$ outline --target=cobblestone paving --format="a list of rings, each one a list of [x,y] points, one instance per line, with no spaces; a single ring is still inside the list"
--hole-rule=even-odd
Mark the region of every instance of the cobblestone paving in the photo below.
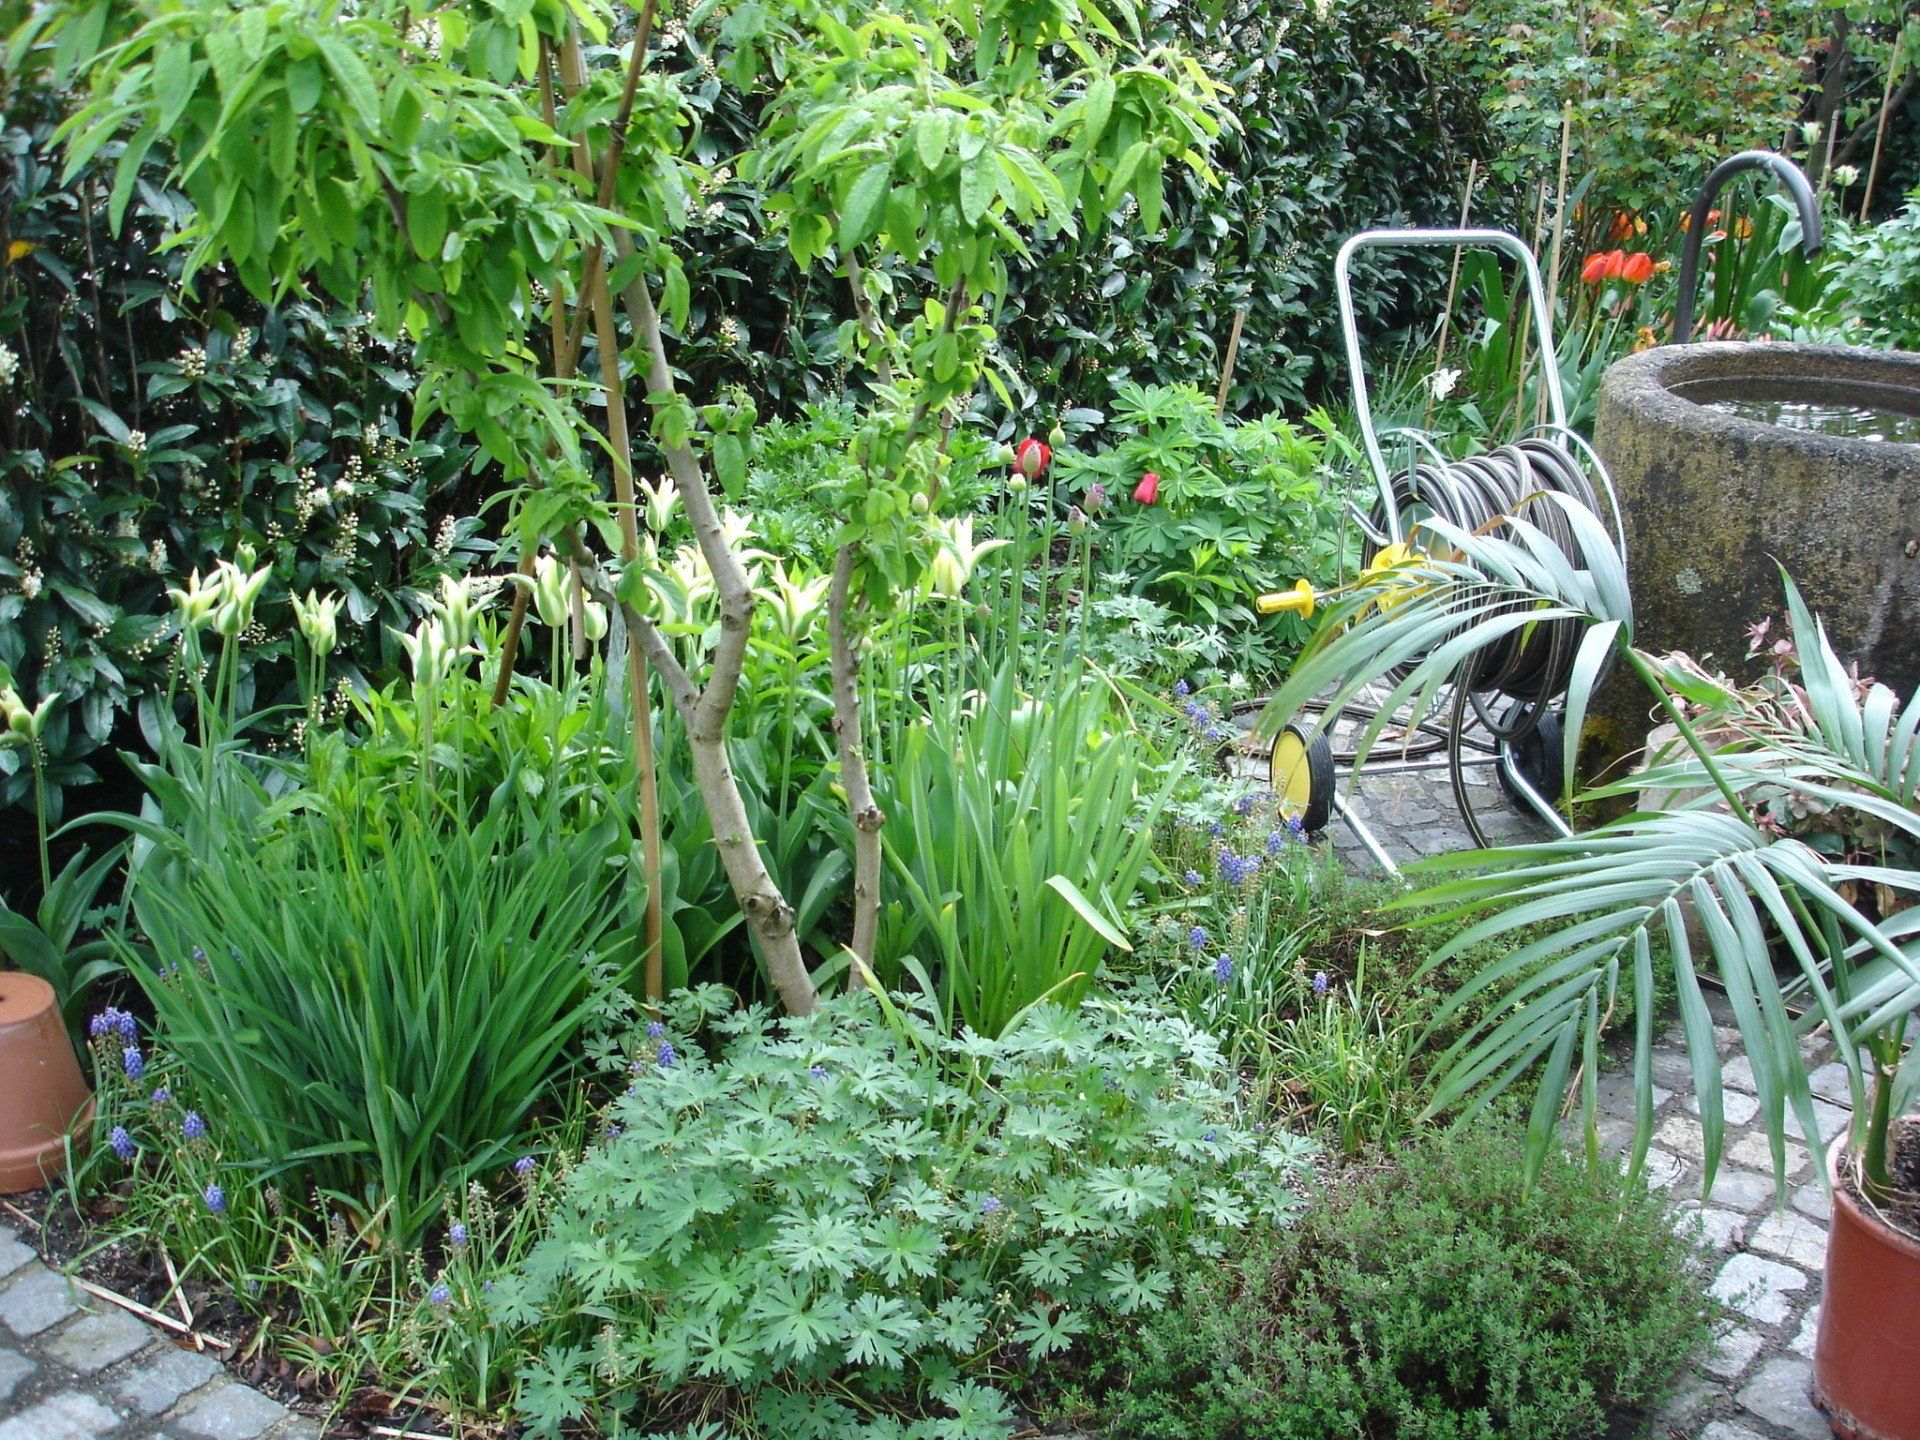
[[[1646,1433],[1659,1440],[1817,1440],[1831,1431],[1808,1397],[1830,1203],[1814,1169],[1817,1157],[1805,1143],[1789,1143],[1786,1195],[1776,1194],[1770,1150],[1758,1117],[1751,1068],[1743,1057],[1724,1058],[1724,1152],[1711,1194],[1701,1198],[1702,1138],[1685,1050],[1677,1026],[1662,1036],[1654,1053],[1656,1118],[1646,1169],[1652,1183],[1672,1195],[1677,1225],[1698,1226],[1717,1257],[1713,1293],[1731,1308],[1711,1350],[1685,1379]],[[1471,846],[1444,773],[1358,777],[1350,803],[1398,863]],[[1496,843],[1548,835],[1545,822],[1516,810],[1482,769],[1469,772],[1480,823]],[[1816,1053],[1810,1060],[1830,1060],[1812,1073],[1822,1152],[1851,1119],[1845,1067]],[[1599,1082],[1601,1140],[1613,1154],[1623,1152],[1632,1136],[1634,1107],[1630,1074],[1611,1073]],[[1376,867],[1360,841],[1336,819],[1326,837],[1346,864],[1359,872]],[[1723,1058],[1738,1047],[1731,1013],[1719,995],[1708,995]]]
[[[311,1440],[319,1435],[320,1427],[257,1390],[231,1380],[215,1357],[180,1346],[166,1333],[118,1307],[87,1294],[41,1262],[15,1229],[0,1226],[0,1440]]]

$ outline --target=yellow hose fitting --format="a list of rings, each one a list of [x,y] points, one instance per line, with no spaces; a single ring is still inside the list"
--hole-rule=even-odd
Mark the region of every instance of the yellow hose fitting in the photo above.
[[[1304,578],[1296,580],[1291,590],[1264,594],[1255,600],[1256,609],[1262,614],[1272,614],[1285,612],[1298,613],[1304,618],[1311,618],[1319,598],[1309,582]]]

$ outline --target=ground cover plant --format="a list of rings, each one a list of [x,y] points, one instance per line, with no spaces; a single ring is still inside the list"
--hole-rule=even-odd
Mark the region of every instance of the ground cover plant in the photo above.
[[[1303,1440],[1307,1437],[1511,1437],[1538,1440],[1606,1434],[1614,1413],[1660,1397],[1683,1356],[1705,1343],[1713,1315],[1699,1288],[1700,1258],[1672,1226],[1659,1194],[1617,1173],[1559,1155],[1527,1186],[1513,1131],[1495,1124],[1410,1148],[1351,1176],[1296,1226],[1196,1279],[1176,1304],[1133,1325],[1115,1321],[1116,1342],[1094,1369],[1083,1402],[1118,1432],[1165,1440]]]
[[[807,1019],[781,1022],[763,1010],[728,1014],[729,998],[689,994],[667,1009],[599,1141],[572,1171],[551,1229],[499,1303],[514,1318],[576,1312],[578,1325],[531,1364],[525,1412],[541,1434],[584,1416],[609,1429],[623,1415],[660,1434],[682,1419],[815,1437],[914,1434],[1004,1438],[1015,1428],[1008,1395],[999,1387],[1071,1347],[1100,1314],[1158,1310],[1184,1271],[1224,1254],[1247,1228],[1284,1223],[1296,1209],[1310,1144],[1284,1133],[1261,1134],[1236,1120],[1233,1077],[1205,1033],[1147,1012],[1109,1005],[1040,1009],[999,1040],[946,1031],[934,1017],[867,994],[833,1000]]]

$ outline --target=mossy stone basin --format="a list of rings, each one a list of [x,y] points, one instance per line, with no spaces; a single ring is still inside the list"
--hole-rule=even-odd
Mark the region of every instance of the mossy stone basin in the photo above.
[[[1920,685],[1920,442],[1920,354],[1780,343],[1705,343],[1652,349],[1617,361],[1603,378],[1594,443],[1620,493],[1639,648],[1655,651],[1680,650],[1737,678],[1749,678],[1747,626],[1784,608],[1777,566],[1785,566],[1847,660],[1906,695]],[[1595,739],[1613,756],[1636,746],[1646,727],[1615,711],[1610,718],[1639,732]]]

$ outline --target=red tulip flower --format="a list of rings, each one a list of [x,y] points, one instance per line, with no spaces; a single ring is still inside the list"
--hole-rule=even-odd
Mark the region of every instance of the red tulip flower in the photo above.
[[[1634,252],[1625,258],[1620,273],[1622,279],[1633,285],[1641,285],[1651,278],[1654,272],[1654,265],[1650,255],[1646,252]]]
[[[1585,284],[1594,285],[1621,278],[1627,261],[1625,252],[1618,250],[1588,255],[1580,276]]]
[[[1154,505],[1157,501],[1160,478],[1156,472],[1146,472],[1133,491],[1133,498],[1136,502],[1146,505]]]
[[[1014,450],[1014,468],[1029,481],[1037,479],[1047,468],[1050,462],[1051,452],[1049,445],[1031,436],[1019,441]]]

